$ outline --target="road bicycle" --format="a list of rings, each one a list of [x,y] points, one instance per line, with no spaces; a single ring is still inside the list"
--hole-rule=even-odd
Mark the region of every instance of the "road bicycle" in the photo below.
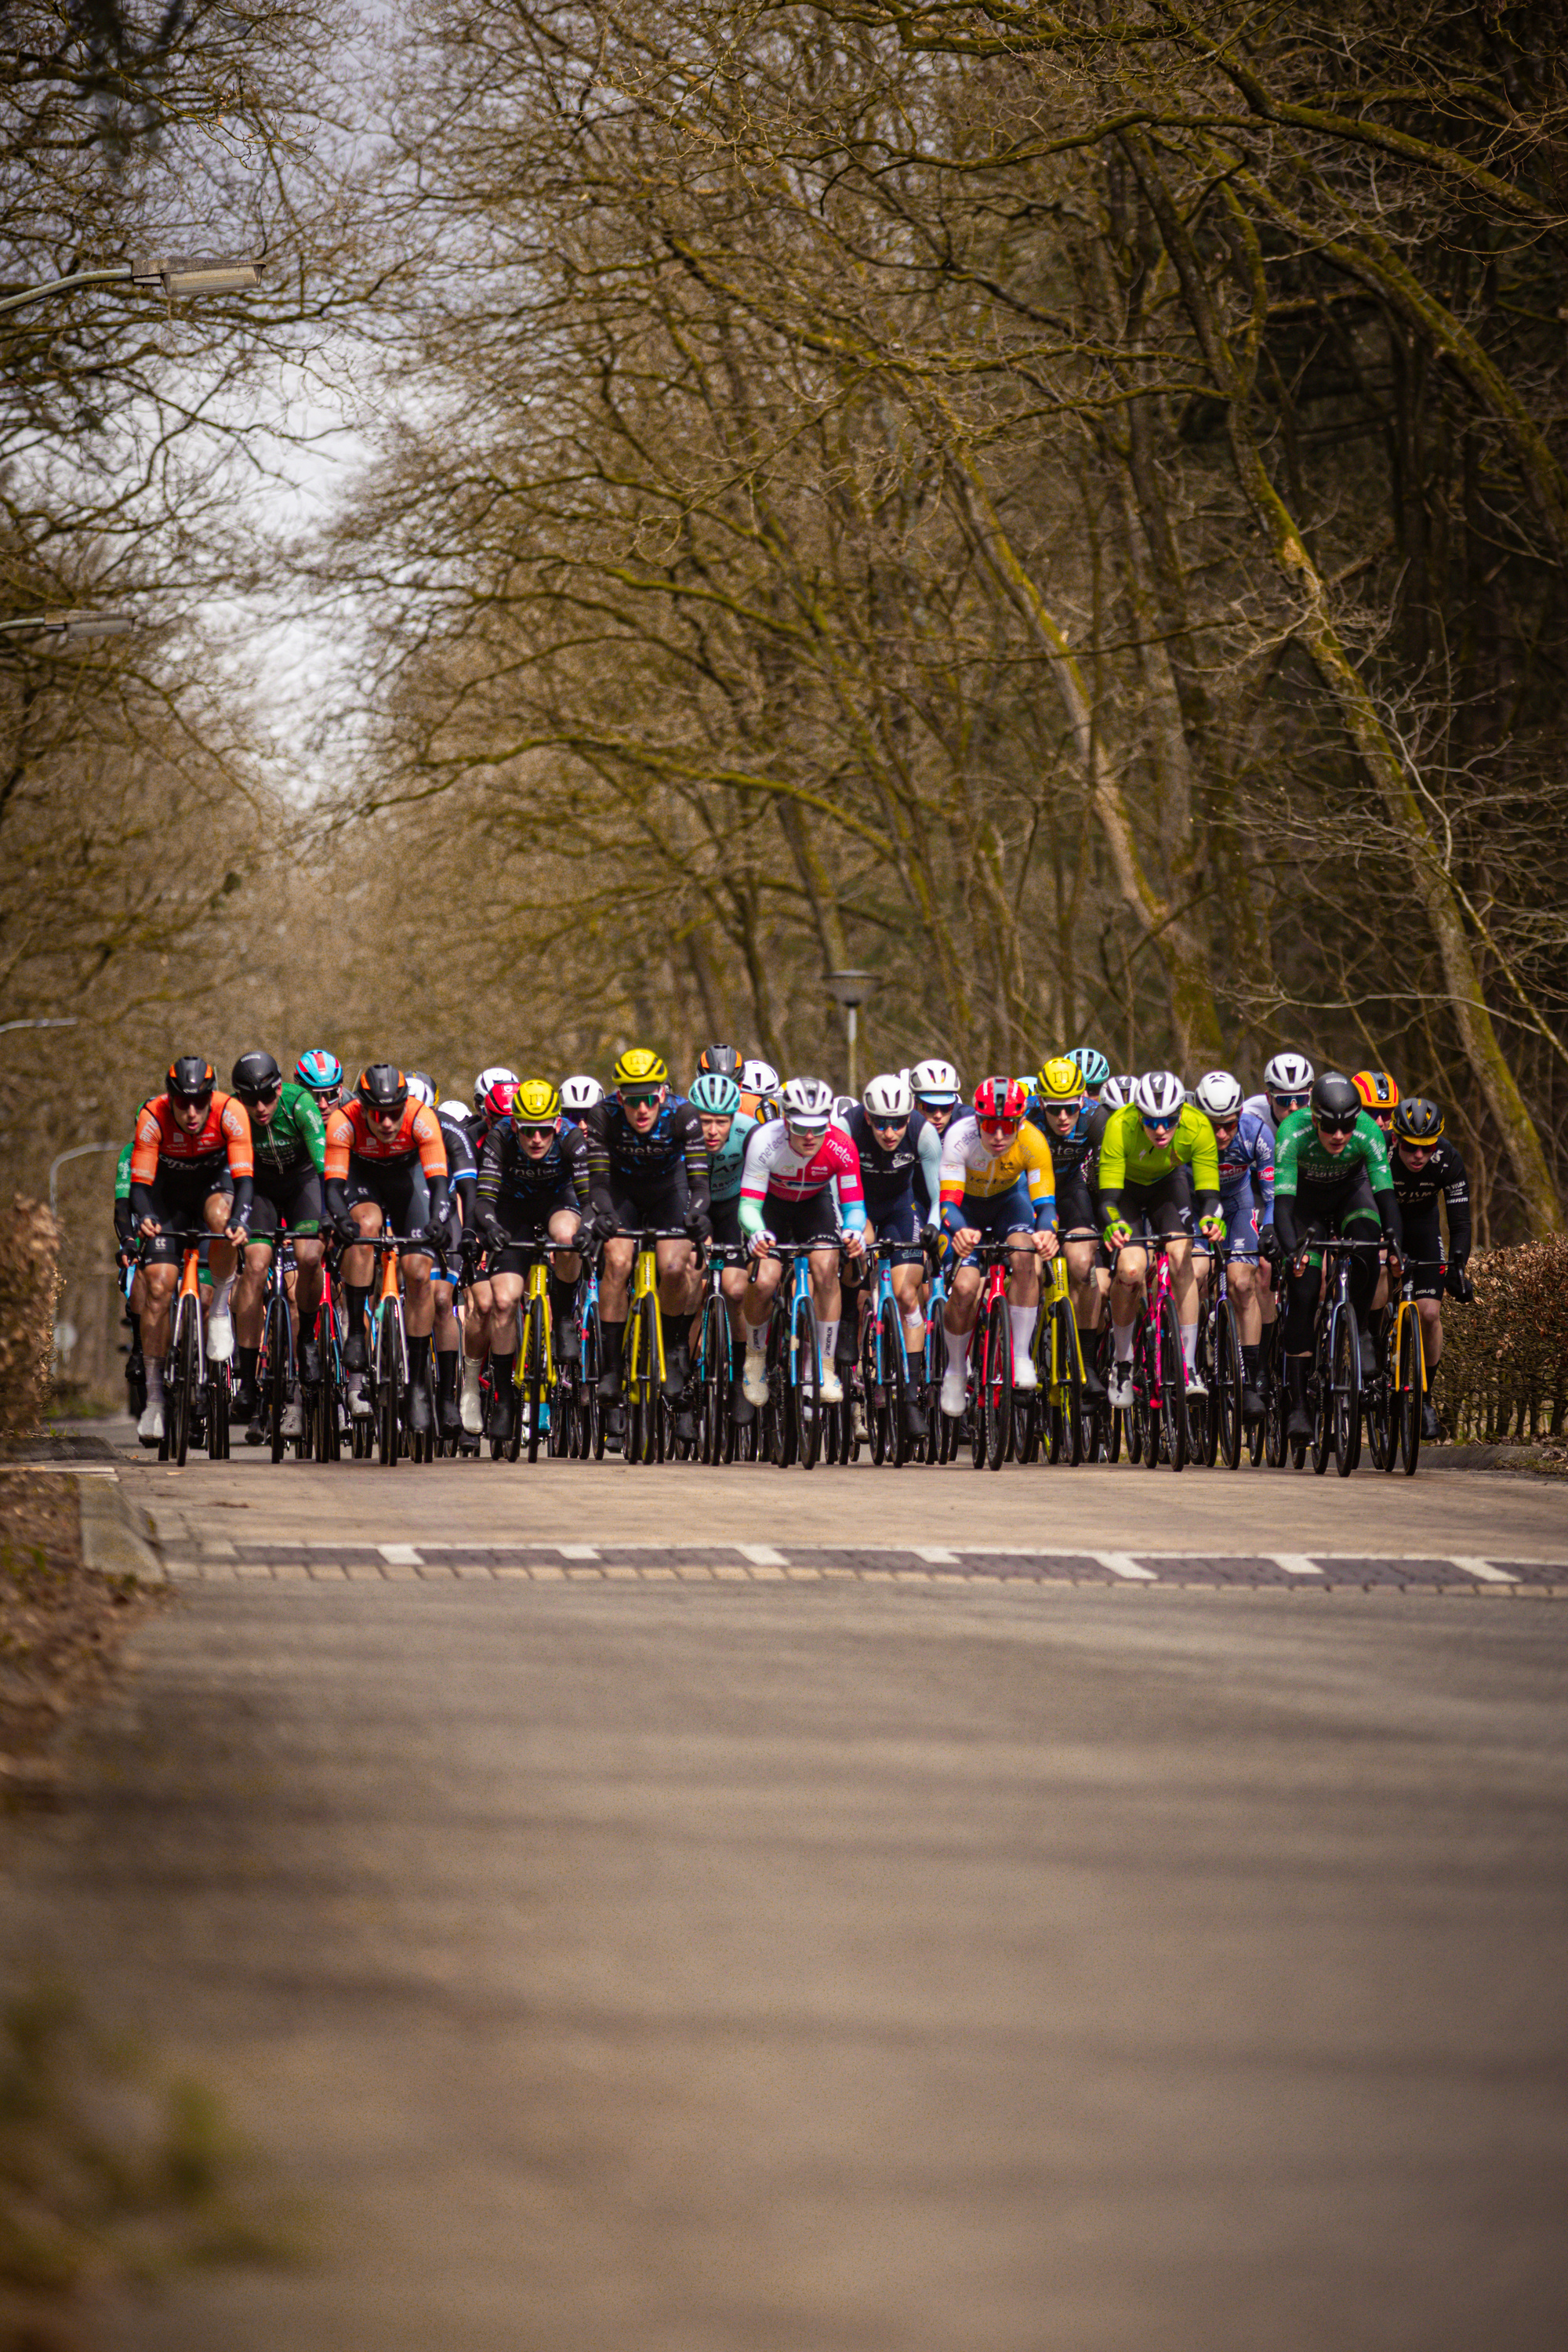
[[[133,1258],[122,1264],[118,1283],[124,1309],[121,1325],[132,1334],[122,1351],[125,1355],[124,1374],[129,1416],[134,1421],[139,1419],[146,1405],[145,1363],[141,1342],[131,1317],[129,1300],[138,1262]]]
[[[743,1245],[708,1242],[702,1266],[704,1292],[692,1361],[693,1384],[697,1401],[698,1457],[708,1465],[755,1458],[758,1425],[754,1412],[744,1422],[736,1423],[735,1405],[741,1395],[738,1353],[721,1281],[724,1270],[746,1263],[749,1254]]]
[[[492,1441],[492,1457],[516,1462],[525,1444],[530,1464],[536,1464],[542,1443],[548,1455],[567,1451],[569,1410],[556,1358],[549,1283],[550,1262],[556,1250],[577,1255],[582,1247],[580,1236],[566,1244],[542,1240],[518,1244],[527,1257],[526,1285],[519,1307],[518,1344],[513,1369],[514,1408],[510,1438]]]
[[[171,1310],[169,1348],[164,1372],[164,1433],[159,1446],[158,1460],[185,1464],[191,1444],[205,1441],[209,1460],[228,1459],[230,1381],[228,1364],[208,1364],[200,1281],[202,1247],[213,1238],[205,1227],[159,1236],[176,1241],[182,1251],[181,1276]],[[141,1255],[144,1263],[147,1244],[144,1240]]]
[[[374,1444],[381,1465],[395,1468],[405,1451],[413,1461],[426,1462],[434,1458],[435,1401],[433,1378],[427,1366],[425,1373],[429,1406],[429,1426],[424,1433],[407,1429],[410,1368],[403,1291],[402,1257],[406,1251],[427,1255],[432,1245],[427,1238],[400,1237],[386,1233],[360,1238],[355,1245],[370,1248],[381,1265],[380,1287],[373,1313],[366,1386],[372,1407],[371,1415],[354,1422],[354,1452],[367,1458]]]
[[[1021,1457],[1032,1460],[1037,1451],[1051,1464],[1077,1466],[1096,1454],[1098,1441],[1096,1414],[1089,1400],[1080,1337],[1072,1303],[1064,1254],[1059,1250],[1045,1270],[1041,1312],[1037,1323],[1034,1349],[1038,1387],[1027,1418],[1032,1424],[1030,1450]],[[1089,1237],[1076,1232],[1062,1237],[1066,1241]]]
[[[291,1244],[279,1234],[270,1253],[264,1302],[264,1317],[257,1371],[258,1411],[247,1433],[247,1443],[269,1444],[272,1462],[279,1463],[290,1441],[283,1433],[283,1421],[293,1392],[294,1362],[292,1320],[286,1275],[294,1269]],[[309,1459],[314,1430],[311,1415],[304,1412],[301,1400],[301,1429],[292,1441],[297,1458]]]
[[[1310,1449],[1314,1475],[1324,1475],[1331,1453],[1339,1476],[1349,1477],[1360,1461],[1363,1429],[1363,1357],[1358,1319],[1350,1297],[1350,1269],[1356,1255],[1383,1250],[1383,1242],[1332,1235],[1311,1244],[1310,1255],[1321,1256],[1322,1271],[1314,1322],[1308,1394],[1314,1423]]]
[[[912,1401],[923,1402],[924,1346],[919,1366],[911,1365],[905,1340],[902,1311],[892,1285],[892,1267],[906,1254],[903,1244],[877,1242],[868,1253],[875,1281],[860,1342],[860,1378],[868,1447],[875,1465],[902,1466],[911,1459],[921,1442],[909,1434],[909,1410]]]
[[[623,1342],[622,1400],[625,1415],[624,1460],[647,1465],[666,1460],[675,1454],[674,1414],[664,1395],[667,1370],[658,1293],[658,1243],[668,1240],[690,1241],[686,1229],[617,1229],[601,1237],[632,1239],[636,1248]]]
[[[982,1240],[967,1260],[984,1270],[978,1314],[969,1352],[966,1399],[973,1467],[999,1471],[1011,1450],[1014,1423],[1015,1391],[1011,1323],[1006,1286],[1016,1235],[992,1241]],[[958,1443],[956,1424],[949,1459]]]
[[[1232,1471],[1239,1466],[1244,1437],[1242,1400],[1243,1370],[1237,1314],[1229,1295],[1224,1241],[1215,1245],[1199,1324],[1194,1360],[1207,1395],[1188,1399],[1194,1454],[1211,1468],[1220,1460]]]
[[[1423,1407],[1427,1392],[1424,1329],[1414,1291],[1415,1267],[1405,1266],[1398,1299],[1373,1320],[1378,1340],[1376,1362],[1365,1383],[1364,1401],[1367,1436],[1373,1466],[1387,1474],[1400,1467],[1407,1476],[1415,1475],[1422,1442]]]
[[[766,1331],[765,1359],[768,1396],[763,1409],[759,1455],[777,1466],[814,1467],[821,1449],[825,1410],[821,1396],[821,1370],[808,1261],[830,1244],[820,1240],[803,1244],[772,1243],[768,1253],[784,1262],[788,1272],[774,1296]]]
[[[949,1424],[940,1412],[940,1390],[945,1366],[943,1314],[948,1296],[945,1269],[946,1253],[942,1238],[927,1231],[926,1244],[930,1275],[924,1304],[926,1332],[921,1376],[921,1392],[925,1406],[928,1434],[917,1448],[919,1458],[931,1465],[952,1460],[962,1434],[962,1423]]]
[[[1191,1449],[1186,1377],[1169,1257],[1169,1236],[1159,1234],[1128,1244],[1147,1250],[1148,1265],[1143,1295],[1135,1316],[1132,1362],[1134,1442],[1129,1444],[1130,1459],[1155,1470],[1164,1459],[1178,1472],[1185,1466]]]
[[[584,1249],[584,1270],[578,1292],[579,1360],[576,1381],[570,1405],[569,1453],[577,1459],[603,1459],[606,1444],[604,1410],[598,1393],[603,1351],[597,1270],[592,1250]]]

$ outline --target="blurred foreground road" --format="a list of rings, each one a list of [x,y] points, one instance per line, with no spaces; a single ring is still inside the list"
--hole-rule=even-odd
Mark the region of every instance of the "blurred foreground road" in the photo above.
[[[1451,1474],[1405,1481],[1067,1473],[819,1473],[306,1469],[243,1459],[174,1474],[117,1465],[188,1580],[138,1640],[139,1672],[87,1735],[72,1804],[10,1842],[5,1957],[52,1956],[110,2017],[136,2021],[203,2071],[320,2212],[323,2259],[310,2271],[189,2281],[100,2339],[131,2352],[1134,2352],[1557,2351],[1568,2332],[1568,2003],[1563,1989],[1568,1909],[1568,1538],[1562,1490]],[[1105,1570],[1203,1556],[1205,1576]],[[1498,1583],[1438,1561],[1502,1564]]]

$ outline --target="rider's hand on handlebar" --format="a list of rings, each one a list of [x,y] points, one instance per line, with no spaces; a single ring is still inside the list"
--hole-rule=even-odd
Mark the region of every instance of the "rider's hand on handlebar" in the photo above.
[[[751,1255],[759,1258],[764,1257],[773,1246],[774,1237],[772,1233],[765,1230],[752,1238],[749,1246]]]
[[[339,1242],[346,1245],[352,1245],[361,1241],[363,1237],[356,1221],[352,1212],[345,1212],[334,1220],[333,1230]]]
[[[1449,1296],[1466,1304],[1474,1300],[1474,1286],[1464,1266],[1449,1265],[1445,1276],[1445,1287]]]
[[[1037,1230],[1033,1237],[1033,1244],[1037,1255],[1048,1259],[1056,1255],[1059,1245],[1059,1239],[1054,1228],[1047,1227]]]
[[[1224,1240],[1226,1229],[1222,1219],[1216,1215],[1209,1215],[1199,1220],[1199,1231],[1205,1237],[1216,1245]]]
[[[1131,1241],[1131,1227],[1123,1220],[1118,1219],[1105,1228],[1104,1240],[1110,1248],[1116,1249],[1125,1246]]]
[[[867,1247],[867,1236],[864,1229],[858,1229],[845,1233],[843,1246],[846,1255],[857,1261],[865,1255]]]
[[[977,1248],[983,1238],[981,1231],[975,1228],[963,1227],[952,1237],[954,1250],[961,1258]]]
[[[156,1238],[162,1232],[161,1224],[154,1217],[148,1215],[142,1219],[137,1230],[145,1238]]]

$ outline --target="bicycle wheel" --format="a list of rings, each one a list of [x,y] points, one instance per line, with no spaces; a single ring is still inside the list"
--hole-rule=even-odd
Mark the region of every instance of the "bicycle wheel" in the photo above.
[[[530,1465],[537,1463],[548,1407],[550,1366],[543,1300],[536,1297],[531,1300],[522,1336],[522,1381],[518,1401],[528,1415],[527,1450]]]
[[[171,1421],[171,1455],[183,1468],[187,1461],[195,1402],[195,1316],[200,1309],[184,1301],[177,1310],[179,1325],[175,1346],[170,1356],[174,1376],[174,1394],[166,1409],[166,1421]]]
[[[229,1402],[230,1393],[226,1366],[219,1365],[209,1370],[205,1396],[206,1447],[209,1459],[216,1461],[228,1458],[230,1454],[229,1434]]]
[[[874,1466],[885,1465],[890,1454],[889,1396],[886,1370],[886,1327],[884,1318],[870,1318],[865,1325],[861,1347],[861,1379],[868,1447]]]
[[[1158,1327],[1145,1311],[1140,1321],[1134,1343],[1135,1413],[1138,1424],[1139,1451],[1132,1455],[1150,1470],[1157,1470],[1161,1461],[1164,1433],[1160,1408],[1162,1398]]]
[[[1362,1420],[1361,1353],[1357,1319],[1353,1309],[1346,1306],[1341,1312],[1334,1339],[1332,1407],[1334,1453],[1337,1474],[1342,1478],[1350,1476],[1358,1465],[1361,1449]]]
[[[1232,1471],[1239,1466],[1244,1433],[1242,1405],[1243,1369],[1235,1312],[1227,1297],[1218,1301],[1213,1322],[1210,1414],[1215,1442],[1206,1457],[1211,1466],[1218,1457]]]
[[[268,1369],[265,1388],[271,1458],[274,1464],[280,1461],[287,1447],[282,1424],[289,1399],[289,1319],[286,1302],[281,1295],[275,1295],[268,1304],[264,1341]]]
[[[380,1463],[384,1466],[396,1467],[401,1445],[403,1392],[400,1338],[396,1305],[389,1299],[381,1308],[378,1322],[374,1368],[376,1381],[376,1424]]]
[[[1414,1307],[1407,1307],[1402,1318],[1398,1374],[1399,1381],[1398,1409],[1400,1462],[1406,1476],[1415,1475],[1420,1452],[1422,1431],[1422,1406],[1426,1396],[1424,1340],[1419,1314]]]
[[[999,1297],[993,1302],[988,1321],[988,1341],[985,1380],[981,1415],[984,1427],[984,1457],[990,1471],[998,1472],[1008,1456],[1013,1433],[1015,1397],[1011,1350],[1011,1330],[1006,1298]]]
[[[815,1316],[809,1298],[796,1303],[793,1319],[794,1376],[788,1391],[795,1433],[795,1455],[801,1467],[809,1469],[815,1465],[821,1444],[823,1410],[820,1398],[820,1376]]]
[[[1160,1325],[1161,1415],[1165,1449],[1173,1470],[1182,1471],[1193,1454],[1181,1331],[1173,1301],[1168,1298],[1162,1303]]]
[[[1311,1465],[1315,1475],[1324,1475],[1333,1446],[1332,1349],[1333,1345],[1332,1309],[1327,1317],[1321,1318],[1315,1333],[1309,1392],[1313,1412],[1313,1433],[1310,1444]]]

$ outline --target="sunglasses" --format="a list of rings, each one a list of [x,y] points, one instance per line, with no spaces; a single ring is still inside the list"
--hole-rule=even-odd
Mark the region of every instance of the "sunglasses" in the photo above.
[[[186,1096],[176,1093],[172,1096],[172,1100],[183,1108],[205,1110],[210,1107],[213,1092],[209,1089],[200,1095]]]
[[[1142,1113],[1142,1123],[1152,1132],[1174,1129],[1180,1123],[1179,1112],[1168,1115],[1155,1116]]]
[[[907,1118],[900,1118],[884,1120],[871,1119],[869,1124],[873,1131],[879,1134],[896,1133],[901,1131],[908,1124]]]
[[[989,1135],[1013,1135],[1017,1133],[1023,1122],[1016,1118],[982,1118],[977,1122],[983,1133]]]
[[[622,1089],[620,1099],[626,1108],[649,1108],[658,1104],[662,1089],[637,1090]]]
[[[514,1122],[515,1131],[521,1139],[552,1139],[557,1131],[553,1122],[542,1124]]]
[[[1280,1108],[1288,1110],[1305,1107],[1310,1099],[1309,1092],[1303,1091],[1295,1093],[1276,1093],[1271,1098],[1274,1103]]]
[[[1239,1123],[1237,1118],[1233,1117],[1216,1120],[1212,1121],[1215,1136],[1234,1134],[1237,1129]]]
[[[279,1100],[281,1091],[281,1081],[265,1087],[248,1091],[241,1097],[244,1101],[264,1103]]]
[[[1347,1135],[1353,1131],[1356,1122],[1356,1116],[1340,1117],[1330,1117],[1320,1114],[1316,1116],[1315,1124],[1321,1133]]]

